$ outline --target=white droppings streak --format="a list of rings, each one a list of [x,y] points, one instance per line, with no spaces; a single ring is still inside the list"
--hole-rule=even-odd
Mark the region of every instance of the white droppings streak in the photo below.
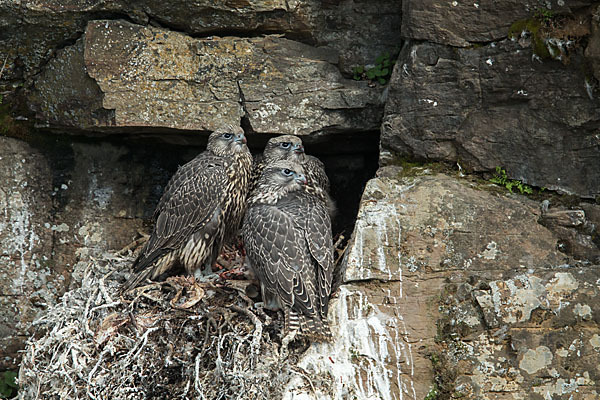
[[[35,245],[39,238],[32,228],[30,218],[31,213],[29,206],[22,193],[17,191],[13,192],[2,192],[4,199],[0,199],[0,203],[4,209],[4,221],[0,221],[0,234],[10,230],[10,240],[4,240],[1,244],[0,249],[0,253],[9,254],[19,257],[19,272],[13,280],[13,287],[23,295],[28,265],[26,260],[26,256],[31,254]],[[25,172],[21,165],[14,163],[15,167],[14,176],[25,176]]]
[[[412,377],[412,354],[407,354],[406,345],[400,337],[399,318],[381,314],[362,292],[351,290],[342,285],[338,298],[332,303],[334,318],[330,323],[335,341],[331,343],[315,343],[307,351],[298,365],[309,373],[330,373],[334,378],[334,385],[327,394],[317,390],[317,396],[306,398],[329,399],[343,399],[355,397],[362,399],[402,400],[404,391],[415,393],[412,379],[403,383],[401,372],[401,359],[411,366]],[[284,399],[288,400],[300,398],[304,395],[301,383],[297,386],[293,380],[288,387]],[[392,387],[397,385],[401,391],[393,391]]]
[[[360,270],[356,271],[351,271],[357,275],[352,277],[358,279],[367,279],[376,277],[372,272],[373,268],[387,275],[388,279],[400,279],[400,277],[394,278],[395,268],[390,267],[387,256],[396,254],[399,262],[400,258],[400,253],[395,251],[389,254],[393,249],[398,249],[401,237],[399,220],[395,205],[388,203],[378,203],[373,207],[365,206],[356,224],[354,243],[350,250],[348,257],[348,264],[355,266]],[[373,249],[375,256],[374,258],[371,251],[364,252],[366,243],[377,243],[381,245]],[[390,243],[389,232],[393,232],[394,230],[398,230],[398,243]],[[396,264],[396,259],[390,265]]]
[[[390,182],[374,179],[367,184],[347,257],[346,284],[341,286],[338,296],[330,303],[329,323],[335,340],[330,343],[315,343],[305,352],[298,364],[309,375],[319,375],[331,383],[327,388],[315,386],[315,392],[307,388],[305,379],[294,377],[287,385],[285,399],[365,399],[400,400],[417,397],[414,381],[414,361],[407,327],[400,306],[403,294],[402,285],[402,256],[400,248],[402,237],[400,214],[405,211],[397,196],[415,185],[396,185],[392,191],[394,198],[387,195]],[[388,281],[380,287],[364,286],[363,282],[370,279],[378,279]],[[361,281],[355,285],[352,281]]]

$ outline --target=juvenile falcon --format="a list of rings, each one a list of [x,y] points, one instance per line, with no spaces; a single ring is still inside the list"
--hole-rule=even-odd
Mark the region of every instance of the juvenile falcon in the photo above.
[[[309,184],[321,187],[325,192],[329,192],[330,188],[329,180],[326,174],[324,164],[317,158],[310,155],[306,155],[304,147],[300,138],[293,135],[283,135],[272,138],[268,141],[262,154],[256,156],[253,168],[251,190],[253,189],[266,166],[275,162],[283,160],[289,160],[301,164],[308,180]]]
[[[328,303],[331,292],[333,268],[333,250],[331,224],[325,201],[325,194],[321,188],[308,185],[301,165],[288,160],[276,162],[265,167],[255,189],[250,196],[248,208],[242,228],[242,234],[248,259],[253,270],[260,282],[263,301],[267,308],[284,310],[284,334],[295,332],[314,340],[327,340],[330,336],[327,320]]]
[[[198,275],[209,273],[225,241],[233,237],[240,225],[246,206],[246,202],[252,165],[252,157],[246,145],[246,139],[241,128],[230,126],[214,132],[209,136],[207,149],[192,160],[179,168],[167,185],[154,213],[155,225],[149,239],[133,264],[133,274],[124,285],[123,290],[134,288],[147,278],[154,279],[177,264],[181,264],[188,274]]]

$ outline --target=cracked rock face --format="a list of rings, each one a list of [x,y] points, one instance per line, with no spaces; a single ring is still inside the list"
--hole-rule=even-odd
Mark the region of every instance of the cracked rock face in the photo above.
[[[589,63],[594,60],[595,34],[586,48],[584,40],[564,54],[542,57],[534,53],[536,39],[521,31],[513,40],[505,39],[513,22],[532,17],[532,11],[508,2],[502,4],[512,10],[503,14],[483,3],[476,10],[471,3],[454,6],[449,2],[440,7],[452,9],[464,19],[465,24],[456,24],[460,19],[444,18],[444,24],[418,24],[432,14],[442,16],[437,7],[406,3],[402,30],[412,38],[429,40],[413,42],[403,48],[391,79],[389,96],[382,126],[382,163],[390,162],[392,152],[427,159],[457,162],[470,171],[493,171],[495,167],[502,166],[509,176],[532,185],[592,198],[600,194],[600,163],[592,161],[600,159],[600,137],[596,129],[600,119],[600,109]],[[587,11],[589,16],[569,16],[570,9],[560,9],[584,32],[597,31],[597,22],[591,22],[593,10]],[[486,39],[480,35],[484,32],[475,21],[474,13],[495,17],[479,20],[491,27],[484,30],[492,36]],[[494,41],[495,42],[473,45],[469,42]],[[592,58],[584,59],[584,51]],[[471,12],[463,12],[466,6]],[[561,32],[549,32],[558,36]]]
[[[490,3],[486,1],[476,1],[468,2],[456,1],[440,2],[432,0],[422,1],[403,1],[402,33],[403,37],[459,47],[468,47],[476,43],[484,43],[505,39],[510,27],[515,21],[531,17],[538,10],[547,8],[554,12],[567,14],[591,4],[591,1],[568,2],[564,1],[539,1],[525,2],[517,0],[507,0],[496,3]]]
[[[600,164],[590,160],[600,159],[600,137],[594,127],[600,120],[600,109],[597,101],[589,98],[584,89],[584,77],[572,69],[556,65],[557,62],[539,62],[531,59],[531,52],[510,41],[504,41],[496,45],[472,49],[456,49],[429,43],[413,44],[402,51],[393,76],[382,129],[382,150],[413,155],[417,157],[459,162],[462,166],[477,171],[487,171],[501,165],[511,177],[533,185],[589,197],[598,196],[600,185]]]
[[[252,36],[267,34],[284,34],[301,42],[327,46],[340,52],[339,63],[344,73],[351,74],[352,66],[369,64],[385,51],[394,51],[400,44],[400,33],[401,5],[383,0],[378,0],[365,3],[359,0],[331,1],[258,1],[242,2],[184,1],[180,0],[123,2],[118,0],[88,1],[48,1],[29,0],[20,2],[0,1],[0,40],[0,53],[7,56],[7,66],[0,82],[1,87],[9,87],[9,82],[22,82],[34,76],[47,61],[55,57],[56,50],[68,46],[81,35],[89,21],[102,18],[116,19],[126,19],[141,26],[158,25],[196,37],[213,35]]]
[[[288,1],[58,1],[0,1],[0,69],[0,93],[10,92],[34,113],[31,123],[63,133],[153,135],[165,141],[181,140],[186,146],[227,122],[260,134],[297,133],[327,156],[326,163],[347,174],[334,180],[358,187],[366,161],[353,153],[381,130],[380,163],[394,165],[400,156],[448,161],[469,171],[484,172],[503,166],[510,179],[587,198],[600,195],[600,152],[598,87],[600,51],[598,12],[589,1],[469,2],[328,0]],[[598,245],[600,208],[591,202],[545,207],[519,196],[505,196],[452,176],[426,174],[410,177],[397,167],[386,167],[367,185],[346,257],[345,280],[331,304],[331,324],[336,341],[310,347],[297,364],[314,380],[314,389],[303,375],[287,383],[288,398],[344,399],[349,398],[424,399],[438,392],[440,398],[495,399],[598,398],[600,355]],[[173,170],[198,153],[186,147],[130,146],[71,137],[55,148],[0,136],[0,279],[0,370],[14,368],[30,323],[59,299],[61,293],[78,285],[91,259],[128,244],[151,212]],[[573,19],[584,32],[568,52],[545,58],[534,53],[536,42],[531,33],[516,32],[514,40],[506,39],[514,23],[546,10],[549,24],[555,16]],[[402,48],[388,87],[351,80],[354,65],[368,66],[385,51],[396,55]],[[270,136],[255,135],[257,147]],[[55,138],[46,131],[37,131],[50,142]]]
[[[31,323],[58,301],[66,289],[78,286],[91,258],[102,258],[107,249],[122,249],[134,239],[144,220],[150,216],[166,182],[181,160],[177,157],[153,160],[151,156],[156,150],[142,147],[134,151],[125,147],[104,143],[91,144],[84,141],[55,140],[30,145],[20,140],[0,136],[0,256],[0,370],[13,369],[18,365],[24,341],[32,332]],[[191,158],[195,154],[188,154],[185,159]]]
[[[380,170],[380,177],[370,181],[365,190],[355,231],[348,251],[345,281],[331,308],[332,326],[346,326],[335,334],[336,340],[330,345],[313,346],[299,362],[307,371],[325,371],[342,376],[333,393],[317,394],[319,398],[363,397],[370,393],[389,393],[389,399],[422,399],[431,391],[434,381],[441,395],[475,399],[516,398],[544,398],[546,391],[560,397],[579,392],[585,398],[594,398],[599,378],[600,346],[596,296],[600,290],[598,265],[570,263],[567,256],[555,250],[558,239],[555,233],[538,223],[540,211],[537,203],[520,196],[508,196],[486,191],[484,187],[444,175],[425,175],[404,178],[400,169],[390,167]],[[377,369],[387,365],[391,373],[383,374]],[[297,386],[292,392],[299,395],[303,390]]]
[[[253,131],[260,133],[288,133],[302,135],[318,132],[351,130],[372,131],[378,128],[382,110],[381,89],[367,87],[367,83],[344,79],[335,65],[337,55],[330,49],[320,49],[274,36],[253,39],[231,38],[194,39],[178,33],[156,28],[149,28],[121,21],[90,21],[83,37],[76,45],[64,49],[49,63],[36,84],[31,100],[39,118],[52,126],[94,130],[103,129],[154,127],[187,130],[211,131],[226,123],[237,125],[244,116]]]

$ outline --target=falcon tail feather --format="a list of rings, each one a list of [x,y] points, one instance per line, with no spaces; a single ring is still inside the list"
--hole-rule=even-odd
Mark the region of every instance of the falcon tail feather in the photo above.
[[[154,258],[154,260],[158,259],[154,265],[146,264],[144,265],[140,264],[136,264],[138,260],[134,264],[132,273],[126,282],[122,286],[119,293],[124,293],[140,285],[140,283],[148,279],[153,279],[165,272],[172,267],[177,258],[175,253],[173,251]]]
[[[313,317],[290,310],[285,313],[284,332],[286,334],[293,331],[297,331],[299,335],[306,337],[310,340],[319,342],[332,340],[332,335],[327,320],[322,319],[317,316]]]

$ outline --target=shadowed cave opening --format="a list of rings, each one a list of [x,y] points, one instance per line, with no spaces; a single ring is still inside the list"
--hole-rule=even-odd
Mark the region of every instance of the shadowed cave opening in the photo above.
[[[65,185],[71,187],[75,175],[86,174],[80,168],[87,168],[87,174],[103,176],[105,181],[118,183],[121,190],[137,194],[131,197],[131,202],[142,201],[128,208],[126,218],[143,218],[147,233],[152,229],[151,217],[168,181],[180,165],[185,164],[205,149],[208,134],[200,134],[196,132],[169,132],[150,128],[141,133],[137,130],[120,134],[85,136],[43,131],[32,133],[26,138],[27,142],[42,153],[48,161],[52,176],[53,195],[53,214],[60,214],[73,196],[73,191],[57,190]],[[353,230],[361,196],[367,181],[373,177],[378,167],[379,149],[379,131],[323,134],[311,137],[302,137],[307,154],[317,156],[324,164],[331,183],[331,195],[337,205],[337,213],[332,222],[334,236],[341,234],[348,240]],[[262,152],[267,141],[272,135],[251,133],[247,135],[249,147],[253,155]],[[128,202],[127,193],[120,193],[123,202]],[[79,176],[80,186],[85,185]]]

